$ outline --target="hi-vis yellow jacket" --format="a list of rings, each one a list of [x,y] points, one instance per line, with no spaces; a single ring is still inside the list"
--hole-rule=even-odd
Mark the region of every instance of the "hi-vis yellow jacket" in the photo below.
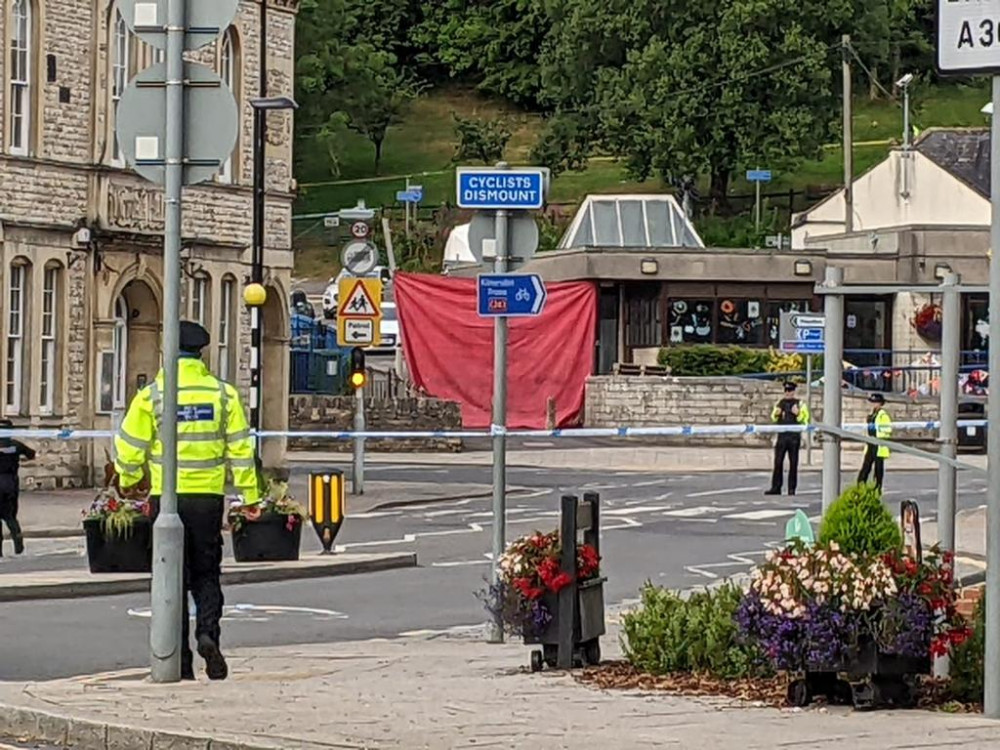
[[[238,393],[234,387],[214,377],[200,359],[182,358],[179,362],[178,393],[178,464],[177,493],[225,495],[228,464],[232,472],[233,484],[248,504],[259,502],[260,496],[255,465],[253,444]],[[122,490],[137,484],[143,479],[143,467],[149,462],[151,494],[158,495],[162,492],[162,445],[159,436],[163,405],[163,372],[161,368],[154,382],[136,394],[114,440],[116,452],[115,465]]]

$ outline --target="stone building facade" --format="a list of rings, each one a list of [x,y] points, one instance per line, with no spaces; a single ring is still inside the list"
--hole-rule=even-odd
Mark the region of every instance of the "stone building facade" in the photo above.
[[[0,74],[0,338],[0,411],[18,426],[36,429],[112,430],[137,389],[156,375],[161,360],[163,191],[126,168],[114,134],[116,105],[131,77],[160,59],[160,55],[128,32],[114,0],[2,0]],[[214,337],[207,359],[213,371],[249,392],[249,316],[241,297],[249,277],[252,233],[252,99],[260,92],[260,0],[242,0],[235,23],[220,40],[190,57],[217,70],[240,101],[240,134],[232,156],[212,182],[184,190],[182,310],[187,318],[201,321]],[[265,272],[268,300],[264,310],[264,383],[263,428],[285,429],[288,417],[287,309],[292,266],[291,221],[293,194],[291,113],[270,113],[266,163]],[[88,485],[111,446],[107,439],[37,441],[39,459],[22,474],[25,486],[60,487]],[[268,2],[267,95],[292,95],[294,64],[294,23],[298,0],[262,0]],[[265,461],[278,461],[285,446],[274,440],[265,445]]]

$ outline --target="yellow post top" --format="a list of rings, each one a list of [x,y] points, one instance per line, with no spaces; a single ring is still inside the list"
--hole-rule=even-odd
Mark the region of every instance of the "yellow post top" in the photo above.
[[[244,300],[247,305],[251,307],[258,307],[265,304],[267,296],[266,291],[263,285],[256,283],[251,283],[244,288]]]

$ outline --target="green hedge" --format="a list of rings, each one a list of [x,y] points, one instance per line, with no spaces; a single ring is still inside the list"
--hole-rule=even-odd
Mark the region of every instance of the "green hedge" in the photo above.
[[[898,524],[883,502],[880,491],[871,483],[851,485],[828,509],[821,522],[819,541],[824,545],[835,541],[846,554],[877,555],[902,548],[902,537]]]
[[[979,703],[983,702],[985,645],[985,603],[986,599],[984,594],[977,604],[973,618],[971,637],[953,649],[950,665],[951,691],[955,699],[968,703]]]
[[[659,364],[670,368],[672,376],[734,376],[767,372],[772,357],[767,349],[753,349],[735,346],[719,346],[707,344],[664,348],[660,350],[658,357]]]

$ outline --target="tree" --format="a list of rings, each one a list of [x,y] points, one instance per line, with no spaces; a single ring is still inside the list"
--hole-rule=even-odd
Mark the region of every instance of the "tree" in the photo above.
[[[732,174],[739,166],[783,168],[802,158],[816,155],[830,133],[838,102],[831,94],[836,47],[832,42],[852,18],[851,0],[723,0],[713,3],[691,3],[684,0],[552,0],[562,4],[561,20],[543,55],[543,99],[554,105],[556,119],[577,122],[577,130],[592,128],[594,144],[621,158],[633,177],[643,179],[655,174],[668,181],[687,175],[708,175],[713,206],[725,203]]]
[[[453,115],[455,123],[455,132],[459,140],[455,158],[457,162],[479,161],[485,164],[492,164],[501,160],[512,135],[511,131],[504,119],[497,119],[485,121],[462,117],[457,114]]]
[[[351,50],[347,58],[346,79],[341,106],[347,117],[348,127],[366,137],[375,147],[374,167],[377,175],[380,169],[384,141],[388,127],[400,123],[407,107],[419,92],[419,87],[409,74],[396,69],[394,57],[389,53],[378,51],[368,45],[359,45]]]

